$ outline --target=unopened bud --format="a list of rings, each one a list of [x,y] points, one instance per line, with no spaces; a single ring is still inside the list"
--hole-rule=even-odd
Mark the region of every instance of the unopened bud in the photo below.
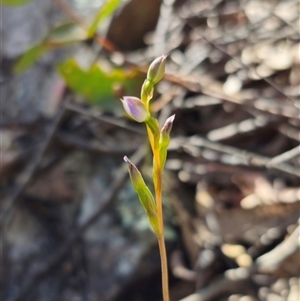
[[[150,113],[146,107],[146,106],[139,98],[130,96],[126,96],[121,99],[123,106],[128,115],[132,118],[138,122],[145,122],[150,117]]]
[[[128,165],[128,169],[131,181],[134,188],[144,209],[145,210],[148,217],[150,223],[156,235],[161,235],[161,231],[159,225],[154,198],[151,192],[145,183],[141,174],[136,166],[135,166],[125,155],[124,160]]]
[[[171,116],[166,120],[164,125],[161,130],[161,136],[164,137],[169,137],[170,133],[172,129],[173,123],[175,118],[175,114]]]
[[[128,165],[128,170],[131,181],[135,189],[135,190],[139,190],[143,185],[146,186],[146,184],[145,184],[141,174],[136,166],[129,160],[127,156],[124,156],[124,160]]]
[[[161,130],[160,135],[159,145],[160,157],[160,161],[161,167],[163,170],[166,161],[167,153],[167,149],[169,145],[170,141],[170,134],[173,124],[175,117],[175,115],[171,115],[166,121],[164,125]]]
[[[155,85],[156,84],[163,78],[165,71],[166,60],[167,56],[163,55],[155,59],[151,64],[148,69],[147,78],[150,81]]]

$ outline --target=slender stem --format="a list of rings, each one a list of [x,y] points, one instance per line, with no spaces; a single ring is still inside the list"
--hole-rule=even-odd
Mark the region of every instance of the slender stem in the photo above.
[[[169,301],[168,275],[168,271],[166,251],[164,237],[163,211],[162,208],[162,169],[160,157],[159,143],[160,137],[159,125],[157,120],[152,117],[146,124],[148,135],[154,158],[153,175],[154,185],[155,191],[156,207],[159,225],[160,232],[156,233],[158,241],[161,261],[162,281],[163,297],[163,301]],[[142,98],[145,97],[144,101],[148,100],[146,98],[142,93]]]
[[[157,236],[158,240],[159,247],[161,260],[162,280],[163,296],[163,301],[169,301],[168,277],[168,271],[166,251],[164,237],[164,226],[163,222],[162,201],[162,173],[160,161],[159,144],[159,132],[154,138],[154,163],[155,161],[154,171],[156,175],[155,177],[156,181],[155,186],[155,193],[156,199],[157,213],[161,230],[160,235]]]
[[[160,253],[161,261],[162,280],[163,296],[163,301],[169,301],[169,297],[168,280],[168,270],[167,261],[166,250],[165,245],[164,236],[160,236],[162,237],[158,237],[158,241]]]

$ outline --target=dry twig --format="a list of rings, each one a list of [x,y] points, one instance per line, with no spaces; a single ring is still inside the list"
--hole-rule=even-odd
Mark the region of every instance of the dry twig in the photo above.
[[[243,165],[249,166],[253,166],[262,167],[269,169],[273,169],[281,171],[295,176],[300,177],[299,168],[284,163],[276,164],[271,163],[272,159],[267,157],[262,156],[251,152],[246,151],[233,147],[224,145],[219,143],[213,142],[199,136],[194,136],[190,138],[180,137],[174,138],[171,142],[170,149],[176,149],[181,148],[182,145],[189,145],[193,146],[206,148],[214,150],[222,153],[226,153],[234,156],[239,159],[239,163]]]

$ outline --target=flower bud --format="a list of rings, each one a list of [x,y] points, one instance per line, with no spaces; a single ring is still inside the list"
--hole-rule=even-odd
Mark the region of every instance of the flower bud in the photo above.
[[[161,130],[160,135],[159,145],[160,159],[161,168],[163,169],[166,161],[167,153],[167,149],[169,145],[170,141],[170,134],[173,124],[175,117],[175,115],[171,115],[166,121],[164,125]]]
[[[128,115],[132,118],[138,122],[144,122],[150,117],[150,113],[147,109],[146,106],[139,98],[130,96],[126,96],[121,99],[123,106]]]
[[[173,124],[175,118],[175,114],[171,116],[166,120],[164,125],[161,130],[161,137],[164,138],[164,137],[166,138],[170,136],[170,134]]]
[[[141,174],[136,166],[129,160],[127,156],[124,156],[124,160],[128,165],[128,170],[130,177],[132,183],[136,191],[142,189],[143,186],[146,186]]]
[[[155,85],[156,84],[163,78],[165,71],[166,60],[167,56],[163,55],[155,59],[148,68],[147,79]]]
[[[146,213],[148,217],[150,223],[156,235],[161,235],[161,231],[159,226],[158,215],[157,217],[156,207],[153,195],[149,189],[146,185],[141,174],[136,166],[135,166],[125,155],[124,160],[128,165],[128,169],[130,178],[133,186]]]

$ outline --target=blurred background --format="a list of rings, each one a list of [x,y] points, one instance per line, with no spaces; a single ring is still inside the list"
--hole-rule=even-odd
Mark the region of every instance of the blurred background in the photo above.
[[[300,98],[300,76],[299,1],[295,0],[90,0],[2,0],[1,13],[1,238],[1,301],[161,301],[160,263],[157,243],[129,180],[122,158],[125,154],[138,165],[151,184],[151,155],[143,125],[132,122],[125,116],[119,98],[125,95],[139,96],[141,86],[151,60],[163,54],[168,55],[165,78],[157,85],[151,108],[162,124],[172,113],[176,115],[164,178],[164,209],[172,301],[298,301],[300,294],[299,283],[300,259],[299,254]]]

